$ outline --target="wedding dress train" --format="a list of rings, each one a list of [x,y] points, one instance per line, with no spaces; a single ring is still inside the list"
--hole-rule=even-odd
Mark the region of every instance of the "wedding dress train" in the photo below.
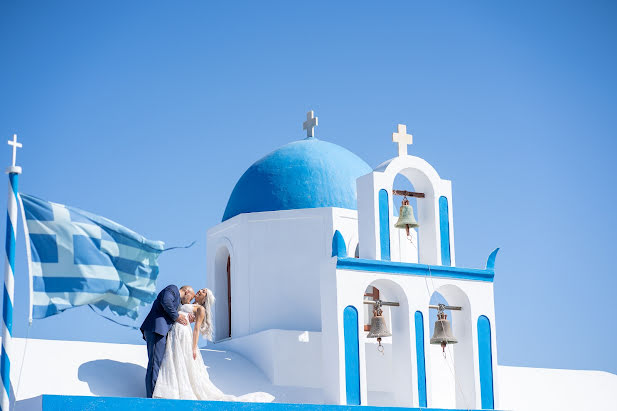
[[[272,402],[274,397],[268,393],[262,392],[251,393],[237,397],[232,395],[225,394],[212,383],[200,353],[197,358],[193,360],[192,345],[193,336],[191,326],[175,323],[168,334],[165,354],[161,365],[152,398],[183,399],[218,401],[265,402]],[[180,307],[179,314],[185,316],[192,312],[193,304],[185,304]]]

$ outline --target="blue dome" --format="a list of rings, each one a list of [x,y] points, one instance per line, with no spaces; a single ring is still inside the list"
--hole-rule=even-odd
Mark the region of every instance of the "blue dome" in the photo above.
[[[284,145],[256,162],[241,176],[230,197],[223,217],[223,221],[243,213],[310,208],[335,207],[350,209],[357,209],[356,194],[356,179],[372,171],[371,167],[356,155],[346,149],[334,144],[311,137]]]

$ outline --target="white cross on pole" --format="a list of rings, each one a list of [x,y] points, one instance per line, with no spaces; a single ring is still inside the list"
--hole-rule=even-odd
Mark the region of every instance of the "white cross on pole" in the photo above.
[[[7,204],[7,213],[5,270],[4,293],[2,324],[2,352],[0,360],[2,366],[0,372],[2,382],[0,390],[0,409],[3,411],[9,411],[10,407],[10,393],[11,389],[10,372],[11,356],[13,355],[12,344],[12,340],[13,336],[12,332],[14,297],[14,291],[15,251],[17,227],[17,203],[19,174],[21,173],[21,167],[15,166],[16,158],[16,148],[22,147],[22,144],[17,142],[17,137],[15,133],[13,141],[8,141],[9,145],[13,146],[13,160],[12,164],[7,171],[9,175],[9,190]]]
[[[407,148],[408,145],[412,144],[413,140],[413,136],[411,134],[407,134],[406,125],[398,124],[398,131],[392,135],[393,142],[398,143],[399,156],[404,156],[408,155]]]
[[[303,129],[308,131],[307,132],[307,137],[313,137],[314,135],[314,129],[318,124],[318,118],[314,116],[314,111],[312,110],[307,113],[307,119],[303,124]]]
[[[17,148],[22,148],[22,143],[17,142],[17,136],[18,135],[14,134],[13,139],[8,141],[8,144],[12,146],[13,147],[12,152],[12,167],[15,168],[16,166],[16,156]]]

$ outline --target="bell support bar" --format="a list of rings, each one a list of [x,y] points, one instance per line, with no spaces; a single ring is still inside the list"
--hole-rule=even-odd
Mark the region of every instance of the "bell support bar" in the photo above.
[[[454,310],[458,311],[462,310],[462,307],[458,306],[453,306],[443,305],[443,309],[446,310]],[[397,302],[393,302],[381,301],[381,305],[384,306],[399,306],[401,305]],[[364,304],[372,305],[376,305],[376,301],[363,301]],[[438,309],[441,307],[438,305],[429,305],[429,309]]]
[[[444,310],[462,310],[462,307],[458,306],[450,306],[439,304],[441,305],[429,305],[429,308],[432,309],[438,309],[442,308]],[[441,306],[443,307],[440,307]]]
[[[392,302],[380,301],[382,306],[399,306],[401,305],[397,302]],[[378,302],[374,301],[364,301],[363,303],[365,304],[374,305]]]
[[[404,190],[392,190],[392,193],[395,195],[420,198],[425,198],[425,194],[424,193],[412,192]]]

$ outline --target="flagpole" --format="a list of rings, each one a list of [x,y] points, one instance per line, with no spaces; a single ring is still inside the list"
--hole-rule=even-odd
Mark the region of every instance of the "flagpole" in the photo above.
[[[8,167],[7,171],[9,178],[7,209],[6,244],[5,275],[3,301],[2,347],[0,361],[0,373],[2,380],[2,393],[0,405],[2,411],[9,411],[10,403],[10,359],[12,352],[12,330],[13,314],[15,253],[17,221],[17,198],[19,174],[21,174],[21,167],[15,165],[16,159],[16,149],[22,147],[22,144],[17,142],[17,135],[15,134],[12,141],[7,141],[13,148],[12,166]]]

